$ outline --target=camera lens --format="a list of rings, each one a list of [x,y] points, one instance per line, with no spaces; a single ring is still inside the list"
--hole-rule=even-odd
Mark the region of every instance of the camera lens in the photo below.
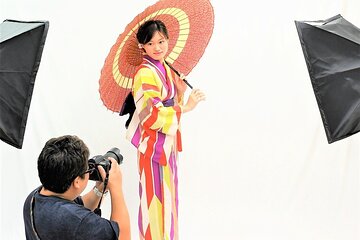
[[[115,147],[111,149],[104,155],[105,160],[106,159],[109,157],[111,157],[115,159],[118,163],[119,164],[121,164],[123,160],[123,156],[120,154],[120,150],[117,148]]]

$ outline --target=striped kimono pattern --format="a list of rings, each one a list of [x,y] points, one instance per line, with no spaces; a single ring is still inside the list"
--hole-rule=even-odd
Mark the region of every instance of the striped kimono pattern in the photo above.
[[[166,74],[165,76],[155,63],[148,58],[144,58],[143,62],[139,68],[134,78],[133,92],[136,108],[134,115],[129,125],[127,133],[127,137],[138,150],[138,163],[140,179],[139,186],[140,205],[139,209],[138,222],[140,239],[151,240],[174,240],[178,239],[178,201],[177,154],[181,149],[181,143],[180,122],[182,97],[176,95],[176,89],[173,81],[175,77],[171,70],[165,65]],[[169,106],[166,104],[174,98],[174,103]]]

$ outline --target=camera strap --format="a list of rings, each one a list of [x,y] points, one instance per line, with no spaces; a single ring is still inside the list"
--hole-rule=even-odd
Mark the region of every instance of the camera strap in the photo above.
[[[105,191],[106,188],[108,183],[109,177],[109,172],[111,165],[111,164],[107,166],[106,172],[106,176],[104,182],[104,184],[102,194],[97,207],[94,211],[94,213],[98,215],[99,216],[101,216],[101,210],[100,208],[101,204]]]

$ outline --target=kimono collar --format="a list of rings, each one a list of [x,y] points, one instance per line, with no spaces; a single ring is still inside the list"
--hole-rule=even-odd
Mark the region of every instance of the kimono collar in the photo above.
[[[170,69],[165,67],[161,61],[153,59],[147,55],[145,55],[144,58],[144,60],[154,67],[158,73],[159,76],[163,83],[163,85],[166,89],[168,92],[166,99],[173,98],[175,95],[175,87],[172,81],[168,76],[167,72],[170,71],[168,72],[172,71]]]
[[[155,65],[161,72],[165,77],[166,75],[166,71],[164,66],[162,62],[158,60],[156,60],[147,55],[146,55],[143,57]]]

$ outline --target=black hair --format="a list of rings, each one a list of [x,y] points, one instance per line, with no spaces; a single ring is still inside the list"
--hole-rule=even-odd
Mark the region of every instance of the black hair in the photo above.
[[[137,39],[140,44],[145,44],[149,42],[152,38],[155,32],[159,31],[160,33],[164,35],[167,40],[169,38],[167,29],[165,25],[162,21],[158,20],[149,20],[145,22],[140,26],[138,31],[136,35]]]
[[[68,190],[74,180],[78,176],[84,179],[84,173],[87,168],[87,162],[89,155],[89,150],[83,141],[76,136],[65,135],[57,138],[53,138],[47,141],[38,158],[38,172],[40,180],[44,188],[56,193],[63,193]]]

